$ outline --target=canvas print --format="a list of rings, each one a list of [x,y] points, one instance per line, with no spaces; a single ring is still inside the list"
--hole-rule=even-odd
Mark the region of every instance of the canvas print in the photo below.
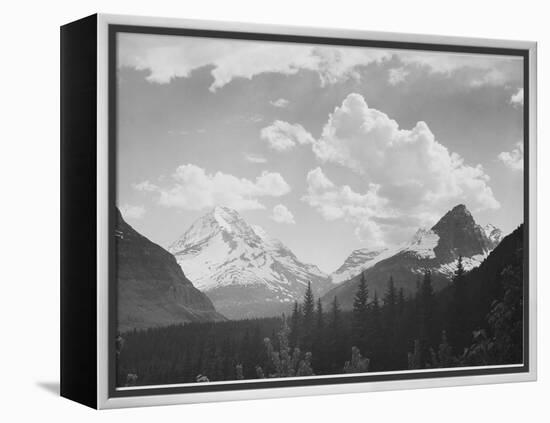
[[[376,374],[406,374],[425,370],[520,367],[524,361],[524,210],[524,65],[522,56],[426,50],[119,32],[116,37],[116,197],[114,270],[116,290],[116,386],[124,390],[150,386],[259,382],[289,378],[324,378]]]

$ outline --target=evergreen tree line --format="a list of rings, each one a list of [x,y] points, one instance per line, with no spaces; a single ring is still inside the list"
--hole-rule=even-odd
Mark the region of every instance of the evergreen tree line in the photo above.
[[[177,383],[334,374],[479,365],[520,363],[522,358],[523,308],[523,265],[522,230],[521,226],[491,254],[479,268],[466,273],[460,258],[450,286],[435,294],[428,269],[416,280],[416,292],[406,297],[402,288],[397,291],[394,279],[389,275],[386,289],[380,299],[377,292],[370,292],[367,279],[362,275],[354,298],[352,310],[342,310],[335,296],[326,311],[320,299],[315,299],[309,283],[302,301],[295,303],[289,316],[239,321],[196,323],[129,332],[121,335],[117,341],[118,385]]]

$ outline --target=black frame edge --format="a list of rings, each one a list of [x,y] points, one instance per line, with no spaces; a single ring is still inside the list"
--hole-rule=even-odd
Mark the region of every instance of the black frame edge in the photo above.
[[[60,392],[61,396],[93,408],[97,407],[97,211],[97,16],[95,14],[60,27],[60,34],[60,152],[61,156],[60,175],[61,200],[60,205],[60,380]]]

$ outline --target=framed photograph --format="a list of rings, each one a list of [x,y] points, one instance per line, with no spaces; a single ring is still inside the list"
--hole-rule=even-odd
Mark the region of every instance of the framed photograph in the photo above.
[[[108,15],[100,13],[61,27],[61,225],[61,395],[95,408],[105,408],[536,380],[536,43]]]

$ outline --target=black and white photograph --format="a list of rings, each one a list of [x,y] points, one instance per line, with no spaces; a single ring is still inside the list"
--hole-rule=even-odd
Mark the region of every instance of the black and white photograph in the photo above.
[[[544,194],[550,175],[547,120],[550,59],[550,28],[541,2],[530,0],[498,7],[495,2],[418,0],[307,2],[288,0],[266,3],[249,0],[184,2],[112,0],[42,2],[27,0],[7,4],[4,26],[2,182],[2,371],[0,421],[112,422],[337,423],[343,422],[509,423],[545,421],[550,380],[547,294],[550,269],[544,261],[550,254],[550,197]]]
[[[254,40],[120,31],[116,33],[116,197],[114,274],[116,290],[116,386],[120,390],[154,386],[382,374],[405,374],[417,371],[452,369],[511,369],[525,365],[525,222],[524,56],[514,55]]]

